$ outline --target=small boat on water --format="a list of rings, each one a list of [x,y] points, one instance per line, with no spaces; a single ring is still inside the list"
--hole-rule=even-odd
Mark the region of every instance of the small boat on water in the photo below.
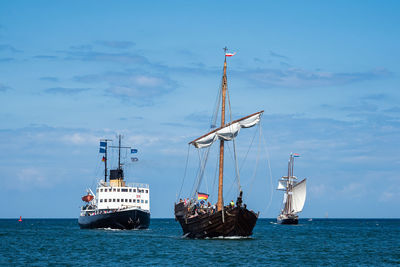
[[[306,196],[306,178],[299,182],[297,182],[297,177],[293,176],[294,166],[294,158],[299,157],[298,153],[291,153],[288,164],[288,175],[282,177],[278,182],[278,186],[277,190],[285,191],[283,201],[283,208],[280,214],[277,218],[277,222],[281,224],[298,224],[298,213],[302,211],[305,202]]]
[[[118,146],[107,146],[111,140],[105,139],[100,140],[100,153],[104,154],[102,160],[104,163],[104,180],[99,180],[95,194],[89,188],[86,195],[81,198],[86,203],[81,209],[80,216],[78,220],[80,228],[85,229],[101,228],[122,229],[148,229],[150,222],[150,193],[148,185],[135,183],[131,184],[127,184],[124,179],[124,174],[123,165],[121,162],[121,149],[130,149],[132,153],[137,153],[137,149],[121,146],[121,134],[119,138]],[[118,168],[112,169],[108,172],[107,166],[108,158],[107,153],[109,148],[118,148]],[[134,161],[137,161],[137,158],[130,158]],[[106,181],[109,175],[109,182]]]
[[[218,200],[216,206],[207,201],[209,195],[198,191],[204,172],[204,167],[206,163],[208,155],[208,150],[203,151],[205,156],[200,164],[202,166],[196,187],[195,194],[186,200],[181,200],[174,205],[175,218],[180,224],[182,228],[184,236],[191,238],[201,238],[230,237],[234,236],[241,237],[247,237],[252,235],[253,228],[256,224],[259,214],[247,208],[246,204],[243,204],[243,193],[239,182],[238,193],[236,203],[232,201],[227,205],[224,204],[223,194],[224,176],[224,142],[231,141],[235,144],[234,140],[239,133],[241,128],[249,128],[254,126],[259,123],[263,110],[228,123],[225,122],[225,105],[227,93],[227,62],[226,58],[235,55],[227,52],[225,47],[225,57],[220,95],[221,107],[221,124],[219,128],[213,130],[189,143],[199,150],[208,148],[219,139],[219,151]]]

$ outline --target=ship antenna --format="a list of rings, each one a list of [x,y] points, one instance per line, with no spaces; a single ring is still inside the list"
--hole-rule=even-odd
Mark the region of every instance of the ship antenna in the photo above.
[[[118,170],[122,169],[121,168],[120,160],[121,150],[121,134],[118,135],[119,139],[118,154],[119,152],[118,157]]]

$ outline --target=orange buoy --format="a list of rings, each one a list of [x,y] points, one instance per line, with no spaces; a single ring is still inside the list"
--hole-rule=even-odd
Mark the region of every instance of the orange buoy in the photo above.
[[[22,217],[21,215],[18,221],[21,222],[22,222]]]
[[[93,200],[94,196],[88,193],[88,194],[82,197],[82,201],[89,202]]]

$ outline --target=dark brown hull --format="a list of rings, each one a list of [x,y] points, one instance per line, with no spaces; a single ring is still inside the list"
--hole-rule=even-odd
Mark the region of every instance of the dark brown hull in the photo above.
[[[278,220],[279,225],[280,224],[293,225],[297,225],[298,223],[298,219],[285,219],[281,220]]]
[[[287,215],[285,216],[278,216],[277,221],[280,224],[293,225],[297,225],[298,223],[298,216],[296,215]]]
[[[242,207],[228,208],[224,209],[224,216],[222,216],[222,211],[216,212],[213,214],[203,214],[192,217],[186,217],[186,211],[182,202],[175,205],[175,217],[179,222],[182,228],[184,235],[189,238],[203,238],[226,237],[234,237],[232,236],[246,237],[251,236],[253,229],[256,224],[259,215]]]

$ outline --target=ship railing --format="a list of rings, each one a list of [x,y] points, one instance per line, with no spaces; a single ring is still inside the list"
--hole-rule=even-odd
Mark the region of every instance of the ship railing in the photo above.
[[[133,187],[144,188],[148,189],[149,188],[149,184],[139,183],[126,183],[126,186],[124,187]],[[108,185],[102,180],[100,182],[99,180],[99,185],[102,186],[107,187],[111,187]]]
[[[290,178],[291,179],[299,179],[295,176],[288,176],[290,177],[286,176],[282,176],[281,178],[282,180],[286,179],[286,180]]]
[[[97,210],[95,209],[87,209],[81,208],[81,211],[84,212],[92,212]]]
[[[147,189],[149,188],[149,184],[137,183],[127,183],[126,186],[131,187],[147,188]]]

